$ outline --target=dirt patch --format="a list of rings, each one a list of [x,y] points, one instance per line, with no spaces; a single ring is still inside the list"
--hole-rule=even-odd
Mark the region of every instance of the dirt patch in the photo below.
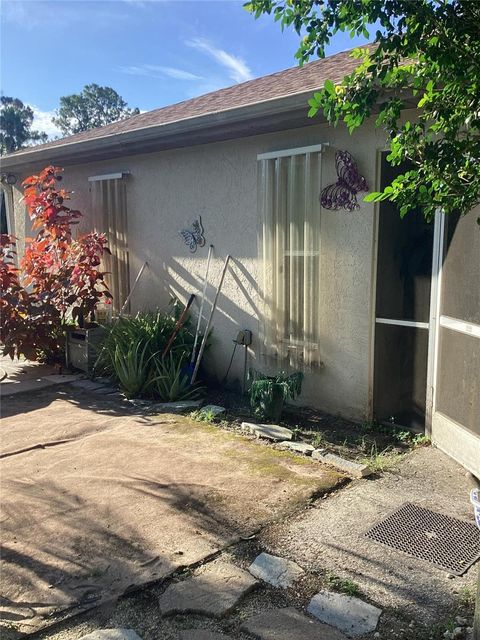
[[[7,629],[23,633],[33,632],[64,617],[113,600],[130,588],[166,578],[181,567],[195,564],[273,521],[294,512],[310,498],[335,487],[343,478],[317,463],[286,452],[280,452],[243,437],[175,415],[140,417],[107,399],[87,393],[55,390],[41,393],[36,399],[17,396],[2,424],[3,451],[23,450],[35,443],[69,437],[71,441],[51,447],[26,451],[2,460],[2,530],[4,540],[2,582],[4,624]]]

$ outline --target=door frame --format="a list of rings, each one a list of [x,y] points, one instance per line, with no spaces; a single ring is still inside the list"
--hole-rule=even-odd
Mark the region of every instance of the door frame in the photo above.
[[[380,214],[380,205],[377,201],[374,208],[372,248],[372,270],[370,304],[370,322],[371,330],[370,334],[369,367],[369,394],[367,408],[367,419],[372,420],[375,414],[375,350],[376,324],[391,324],[399,326],[414,327],[428,331],[427,371],[426,384],[425,434],[430,438],[433,412],[433,395],[436,358],[436,350],[433,342],[438,342],[436,327],[436,319],[439,312],[437,308],[437,297],[439,302],[440,298],[438,294],[441,277],[441,266],[444,252],[439,250],[443,245],[444,223],[443,214],[437,209],[434,221],[434,232],[433,243],[429,322],[419,322],[407,320],[393,320],[376,316],[376,297],[378,273],[379,236]],[[381,183],[382,159],[384,154],[389,152],[388,148],[377,149],[376,160],[376,187],[379,192]],[[432,311],[435,305],[435,312]]]
[[[439,347],[440,327],[448,328],[467,335],[472,335],[480,340],[480,325],[463,321],[441,314],[441,301],[443,264],[445,256],[445,240],[446,216],[444,212],[437,210],[435,217],[430,316],[430,320],[427,373],[427,406],[425,432],[435,445],[476,476],[480,478],[480,438],[473,434],[455,421],[437,410],[436,400],[439,354]]]
[[[435,409],[435,394],[437,375],[437,370],[439,343],[439,326],[441,294],[442,271],[444,252],[445,214],[439,209],[435,212],[434,225],[433,249],[432,264],[431,289],[430,301],[429,332],[427,362],[427,379],[426,400],[425,433],[430,439],[432,435],[432,426],[433,416]]]

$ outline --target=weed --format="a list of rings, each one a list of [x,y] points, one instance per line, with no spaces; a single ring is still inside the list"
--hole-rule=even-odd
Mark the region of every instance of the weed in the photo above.
[[[211,410],[204,410],[200,409],[190,413],[190,418],[196,421],[200,422],[213,423],[215,420],[215,413]]]
[[[412,439],[412,443],[413,447],[430,446],[431,442],[430,438],[424,434],[416,434]]]
[[[463,608],[469,608],[474,606],[475,602],[475,589],[467,585],[465,585],[460,589],[457,597],[458,605]]]
[[[360,593],[360,588],[357,583],[350,579],[343,579],[339,577],[332,574],[327,574],[325,580],[326,586],[333,590],[343,593],[350,596],[358,596]]]
[[[412,434],[410,431],[406,430],[396,430],[396,429],[392,431],[392,433],[393,437],[398,441],[404,443],[410,442],[412,439]]]
[[[388,448],[385,449],[379,452],[376,443],[372,445],[369,455],[362,458],[361,462],[369,467],[374,473],[384,472],[394,467],[398,462],[399,456]]]
[[[376,432],[382,431],[384,427],[377,420],[373,419],[374,420],[368,420],[364,421],[361,425],[361,430],[367,433]]]
[[[319,448],[325,445],[326,440],[325,435],[323,432],[317,432],[312,439],[311,443],[315,448]]]

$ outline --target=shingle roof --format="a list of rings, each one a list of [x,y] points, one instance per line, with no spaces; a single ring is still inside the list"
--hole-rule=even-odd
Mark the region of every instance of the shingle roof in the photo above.
[[[228,110],[302,93],[321,88],[327,79],[339,82],[358,65],[358,61],[350,56],[351,50],[308,63],[301,67],[295,67],[226,88],[175,104],[144,113],[95,129],[33,147],[35,150],[48,149],[66,145],[144,129],[155,126],[186,120],[213,113],[220,113]]]

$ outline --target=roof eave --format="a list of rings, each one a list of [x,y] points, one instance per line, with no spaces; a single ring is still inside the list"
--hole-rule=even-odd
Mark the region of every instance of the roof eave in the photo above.
[[[30,165],[45,163],[68,165],[152,152],[162,150],[195,145],[311,125],[312,121],[307,116],[308,108],[307,101],[314,89],[300,93],[190,118],[164,124],[154,125],[124,132],[111,134],[87,140],[66,142],[52,147],[33,147],[2,158],[2,169],[21,170]]]

